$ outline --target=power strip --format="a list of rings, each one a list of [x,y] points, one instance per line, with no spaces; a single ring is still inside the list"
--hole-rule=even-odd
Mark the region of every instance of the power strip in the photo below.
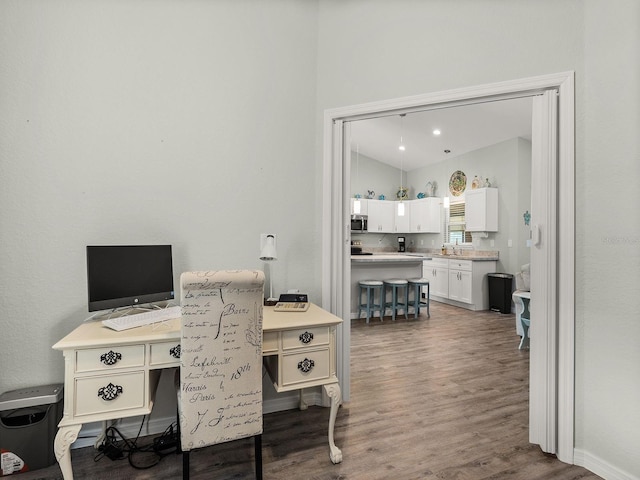
[[[154,438],[153,445],[153,450],[158,453],[161,453],[167,450],[177,448],[178,442],[177,436],[174,432],[172,434],[160,436],[161,437]]]
[[[99,450],[106,456],[112,460],[118,460],[124,458],[123,452],[120,448],[115,445],[111,443],[104,443],[106,444],[100,445]]]

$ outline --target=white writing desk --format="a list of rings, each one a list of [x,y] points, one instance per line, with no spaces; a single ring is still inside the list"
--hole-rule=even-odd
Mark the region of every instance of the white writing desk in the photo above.
[[[65,361],[64,400],[64,411],[55,440],[55,454],[65,480],[73,479],[70,449],[84,423],[149,414],[152,410],[157,386],[162,369],[180,367],[180,318],[118,332],[103,326],[99,320],[84,323],[54,345],[54,349],[63,351]],[[263,307],[263,352],[264,364],[278,393],[321,385],[331,401],[328,435],[331,462],[336,463],[342,462],[342,451],[336,447],[334,440],[334,427],[338,408],[341,402],[341,392],[336,373],[336,328],[343,320],[311,303],[308,312],[275,312],[272,307]]]

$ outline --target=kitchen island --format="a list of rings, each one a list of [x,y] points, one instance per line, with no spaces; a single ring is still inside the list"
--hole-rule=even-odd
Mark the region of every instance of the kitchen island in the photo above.
[[[351,318],[358,318],[358,313],[359,291],[358,282],[362,280],[380,280],[382,281],[394,278],[400,278],[405,279],[422,277],[423,261],[429,258],[421,254],[385,253],[380,254],[362,255],[351,255]]]

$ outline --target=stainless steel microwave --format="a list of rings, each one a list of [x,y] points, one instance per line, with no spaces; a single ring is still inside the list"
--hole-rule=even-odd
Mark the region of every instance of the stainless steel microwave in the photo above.
[[[363,215],[352,215],[351,220],[351,233],[367,233],[367,216]]]

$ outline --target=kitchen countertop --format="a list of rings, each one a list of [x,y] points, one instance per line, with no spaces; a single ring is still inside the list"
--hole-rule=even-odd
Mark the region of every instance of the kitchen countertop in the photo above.
[[[431,258],[421,254],[403,253],[394,253],[390,252],[388,253],[384,253],[368,255],[351,255],[351,261],[358,263],[416,263],[421,262],[426,259]]]
[[[460,260],[483,261],[495,261],[500,260],[498,256],[474,255],[465,255],[467,254],[459,255],[451,255],[433,254],[428,257],[432,258],[455,259]]]
[[[352,262],[361,263],[386,262],[386,263],[409,262],[420,262],[424,260],[429,260],[433,258],[438,258],[459,260],[482,261],[495,261],[499,260],[499,256],[475,255],[453,255],[431,254],[415,253],[409,252],[403,253],[385,252],[383,253],[374,253],[370,255],[351,255]]]

